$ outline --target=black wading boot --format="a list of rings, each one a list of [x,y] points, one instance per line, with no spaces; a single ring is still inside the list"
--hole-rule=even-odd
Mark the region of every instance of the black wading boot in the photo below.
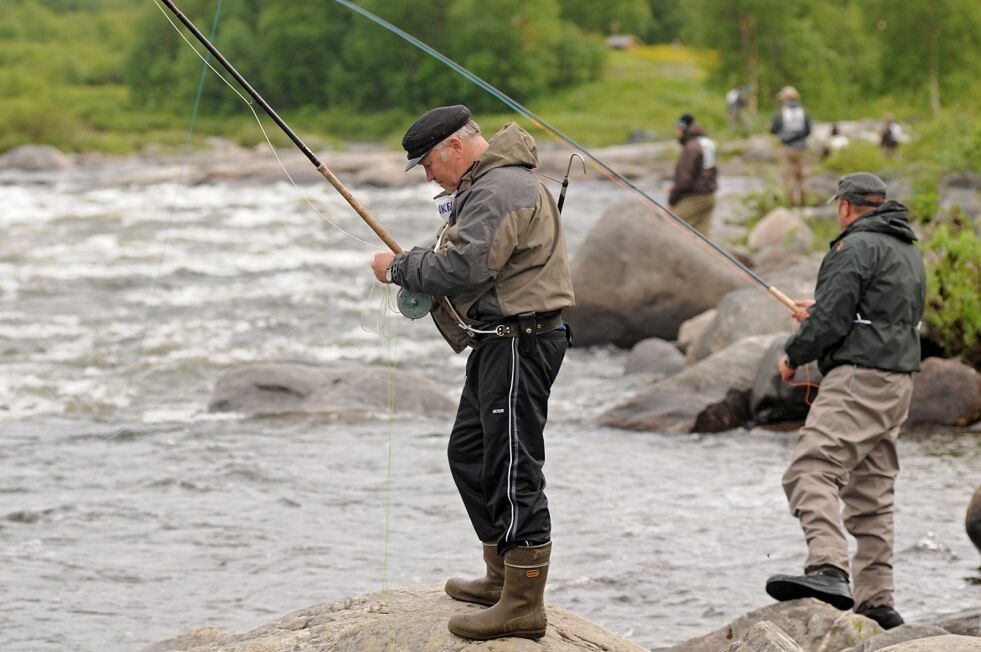
[[[904,621],[900,614],[891,606],[885,606],[869,607],[864,604],[855,609],[855,613],[865,616],[875,621],[885,630],[889,630],[904,624]]]
[[[444,589],[449,596],[457,600],[490,606],[496,604],[500,600],[504,579],[504,557],[497,555],[497,543],[483,543],[483,557],[486,567],[486,573],[484,577],[471,580],[459,578],[452,578],[447,580]]]
[[[830,604],[840,610],[847,610],[852,608],[854,602],[848,581],[848,574],[844,571],[828,564],[807,570],[803,576],[775,575],[768,579],[766,585],[766,590],[769,595],[779,601],[786,601],[809,597],[812,597]]]
[[[505,576],[503,590],[499,601],[493,606],[479,613],[454,615],[449,621],[448,628],[452,633],[463,638],[478,640],[485,640],[509,637],[536,639],[545,636],[547,623],[543,594],[547,577],[551,546],[550,542],[539,546],[521,547],[510,550],[504,556]]]

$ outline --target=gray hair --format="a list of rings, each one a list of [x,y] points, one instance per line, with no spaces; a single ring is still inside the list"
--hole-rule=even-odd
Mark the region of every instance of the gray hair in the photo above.
[[[465,141],[469,140],[481,134],[479,125],[473,120],[468,120],[468,122],[453,133],[448,136],[438,144],[434,146],[434,150],[439,153],[441,159],[445,161],[447,157],[445,150],[450,139],[455,137]]]

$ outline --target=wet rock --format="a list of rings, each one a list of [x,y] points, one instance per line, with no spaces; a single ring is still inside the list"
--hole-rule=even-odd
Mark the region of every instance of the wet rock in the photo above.
[[[809,226],[796,214],[785,208],[774,208],[750,231],[748,238],[748,244],[752,250],[757,251],[768,249],[777,249],[804,253],[809,251],[814,239],[814,235]]]
[[[672,343],[656,338],[649,338],[639,342],[632,348],[628,357],[625,370],[625,374],[642,373],[652,373],[661,378],[665,378],[679,372],[687,366],[684,355]]]
[[[416,184],[423,180],[416,174],[404,171],[405,165],[402,160],[385,159],[379,161],[353,174],[353,185],[392,188],[403,187]]]
[[[875,652],[896,644],[914,640],[946,635],[951,633],[942,628],[932,625],[923,625],[905,624],[885,632],[856,646],[846,649],[841,652]]]
[[[689,361],[698,361],[729,346],[733,343],[748,336],[772,334],[789,334],[793,329],[795,324],[788,309],[777,302],[767,293],[755,288],[745,288],[728,293],[719,304],[714,318],[686,350]]]
[[[808,398],[812,403],[817,395],[817,387],[811,387],[809,392],[805,384],[819,385],[823,377],[814,362],[798,368],[793,381],[794,387],[783,382],[777,370],[777,362],[785,355],[784,348],[787,338],[781,338],[773,342],[761,361],[751,388],[749,406],[752,420],[759,424],[763,424],[804,419],[809,411]]]
[[[923,361],[921,373],[914,375],[914,387],[908,424],[929,423],[942,425],[963,426],[971,424],[981,419],[981,373],[955,359],[928,358]]]
[[[238,634],[219,642],[190,647],[168,648],[165,652],[255,652],[261,650],[424,650],[486,652],[506,650],[518,652],[567,652],[605,650],[628,652],[642,652],[643,648],[596,625],[585,619],[557,606],[547,604],[548,629],[545,636],[537,641],[509,638],[483,642],[469,641],[455,636],[448,631],[446,623],[453,614],[481,611],[484,607],[454,601],[445,594],[440,583],[392,590],[310,607],[243,634]]]
[[[49,145],[24,145],[13,149],[0,156],[0,169],[16,169],[28,171],[44,171],[65,170],[72,167],[71,160],[58,149]]]
[[[174,637],[158,642],[146,647],[142,648],[141,652],[177,652],[205,647],[212,647],[220,645],[232,637],[231,633],[209,627],[189,631]]]
[[[713,308],[702,313],[683,322],[679,328],[677,340],[680,347],[687,350],[690,346],[714,320],[716,315],[716,310]]]
[[[744,278],[696,243],[695,238],[655,215],[648,207],[637,202],[628,202],[609,210],[590,232],[572,264],[572,269],[577,305],[566,314],[576,333],[576,342],[585,346],[610,343],[626,348],[649,336],[673,340],[684,321],[715,306],[725,294],[746,284]]]
[[[272,415],[296,413],[312,413],[354,418],[387,413],[389,409],[389,382],[395,383],[395,412],[412,414],[451,414],[456,407],[442,388],[426,378],[403,370],[375,367],[332,369],[293,363],[268,363],[239,367],[225,373],[219,378],[209,405],[209,412],[232,412],[255,415]]]
[[[781,629],[769,621],[761,621],[752,626],[741,641],[734,642],[727,648],[727,652],[805,652],[800,646]]]
[[[979,486],[974,493],[968,507],[965,519],[965,525],[968,536],[981,553],[981,486]]]
[[[972,637],[953,635],[945,635],[904,642],[881,649],[881,652],[981,652],[981,640]]]
[[[981,637],[981,608],[972,608],[944,616],[933,623],[953,634],[968,636]]]
[[[823,650],[827,652],[835,652],[861,643],[884,631],[873,620],[850,612],[842,612],[827,604],[810,598],[773,604],[746,614],[710,634],[690,640],[670,648],[667,652],[717,652],[725,649],[734,641],[742,640],[756,623],[768,621],[778,627],[804,650]]]
[[[741,426],[749,418],[749,392],[762,356],[779,335],[746,338],[667,379],[660,381],[601,415],[600,422],[604,425],[631,430],[649,431],[716,432]]]

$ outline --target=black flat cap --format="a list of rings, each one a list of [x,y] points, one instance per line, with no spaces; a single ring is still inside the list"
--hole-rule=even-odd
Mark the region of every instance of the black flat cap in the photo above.
[[[402,146],[406,150],[408,160],[405,170],[407,171],[420,162],[433,147],[462,127],[470,120],[471,114],[469,109],[463,105],[454,105],[431,109],[425,113],[410,126],[402,140]]]
[[[838,199],[843,199],[854,204],[871,206],[880,205],[887,195],[887,187],[884,181],[876,175],[866,172],[858,172],[842,177],[838,183],[836,193],[828,200],[829,204]],[[882,200],[876,200],[870,201],[865,198],[870,196],[881,196]]]

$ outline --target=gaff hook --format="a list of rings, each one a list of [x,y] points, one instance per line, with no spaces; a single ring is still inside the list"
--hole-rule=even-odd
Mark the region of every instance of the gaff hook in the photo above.
[[[563,180],[559,199],[557,203],[557,207],[560,215],[563,207],[566,193],[568,187],[572,164],[574,159],[578,157],[581,162],[583,167],[584,176],[587,172],[585,162],[582,156],[578,153],[573,153],[570,157],[565,176]]]

